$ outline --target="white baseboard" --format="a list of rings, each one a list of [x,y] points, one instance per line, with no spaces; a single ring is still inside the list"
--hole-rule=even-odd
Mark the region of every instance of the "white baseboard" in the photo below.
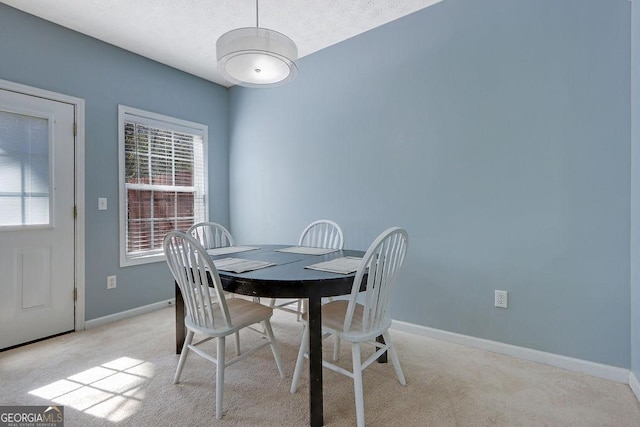
[[[545,352],[484,339],[436,329],[394,320],[391,327],[397,330],[459,344],[544,364],[586,374],[593,376],[631,385],[631,378],[629,369],[621,368]],[[635,395],[640,396],[640,386],[635,378]]]
[[[169,306],[175,305],[175,299],[170,299],[168,300],[162,301],[144,306],[102,317],[95,319],[89,320],[85,322],[85,329],[95,328],[100,326],[120,320],[157,310]]]
[[[629,385],[639,401],[640,401],[640,382],[633,372],[630,372],[629,377]]]

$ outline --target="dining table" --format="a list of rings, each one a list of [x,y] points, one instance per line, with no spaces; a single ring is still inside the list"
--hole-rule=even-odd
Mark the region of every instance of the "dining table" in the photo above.
[[[223,251],[209,250],[214,263],[230,257],[239,260],[255,261],[270,263],[268,267],[239,272],[218,270],[223,289],[228,292],[258,298],[308,298],[308,307],[307,320],[309,331],[309,424],[314,427],[323,425],[322,331],[322,314],[321,310],[322,298],[350,295],[356,271],[345,273],[332,272],[312,269],[315,264],[341,259],[363,258],[364,252],[356,250],[335,250],[328,253],[315,254],[302,248],[296,253],[297,247],[268,244],[262,245],[241,246],[239,252],[233,252],[233,247]],[[175,287],[176,339],[176,352],[180,354],[186,335],[184,324],[184,303],[177,283]]]

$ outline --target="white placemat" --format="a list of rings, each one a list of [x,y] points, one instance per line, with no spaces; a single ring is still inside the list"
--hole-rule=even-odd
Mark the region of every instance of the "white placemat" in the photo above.
[[[222,247],[218,248],[207,249],[207,253],[212,256],[224,255],[227,254],[243,252],[260,249],[258,247],[242,246],[230,246],[226,247]]]
[[[362,259],[363,258],[351,257],[339,257],[341,258],[336,258],[329,261],[319,263],[307,266],[305,268],[341,274],[348,274],[356,271],[358,268]]]
[[[314,255],[322,255],[338,251],[340,249],[326,248],[307,247],[301,246],[293,246],[289,247],[280,249],[276,249],[276,251],[280,252],[301,254]]]
[[[223,258],[225,259],[214,260],[214,265],[218,270],[227,271],[238,273],[242,273],[268,267],[276,265],[276,264],[268,262],[262,261],[241,259],[237,258]]]

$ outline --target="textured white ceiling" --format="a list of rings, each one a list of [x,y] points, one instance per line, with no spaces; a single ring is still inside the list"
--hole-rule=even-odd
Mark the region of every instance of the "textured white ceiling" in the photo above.
[[[0,0],[0,2],[154,60],[225,86],[231,86],[217,73],[215,41],[224,33],[235,28],[256,26],[256,4],[254,0]],[[304,56],[436,3],[442,0],[260,0],[259,5],[259,25],[286,34],[297,44],[300,58]]]

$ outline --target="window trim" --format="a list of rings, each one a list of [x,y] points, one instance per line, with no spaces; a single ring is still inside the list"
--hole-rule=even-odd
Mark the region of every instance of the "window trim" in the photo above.
[[[203,145],[204,201],[204,220],[208,221],[209,216],[208,189],[208,125],[192,122],[118,104],[118,167],[119,185],[118,189],[119,201],[119,237],[120,267],[124,267],[165,261],[164,253],[151,250],[149,254],[133,257],[127,256],[127,223],[126,200],[127,195],[125,177],[125,120],[134,118],[136,122],[148,125],[152,127],[163,127],[170,130],[183,133],[194,134],[201,136]]]

